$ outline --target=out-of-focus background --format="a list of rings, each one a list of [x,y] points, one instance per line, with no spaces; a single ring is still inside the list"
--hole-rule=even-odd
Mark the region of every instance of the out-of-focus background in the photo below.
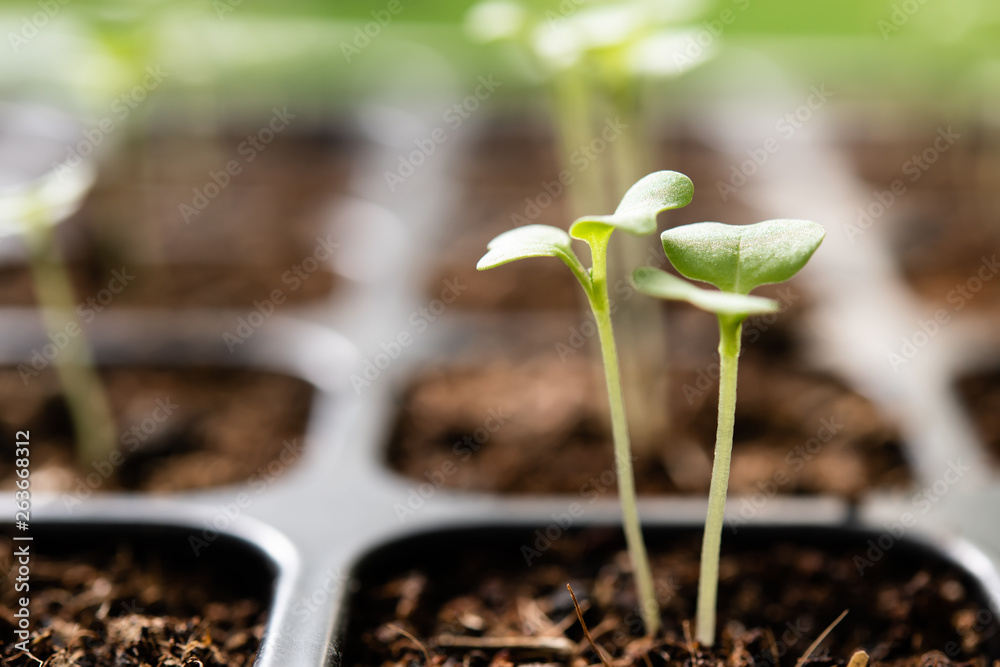
[[[962,219],[989,211],[982,191],[996,167],[997,107],[1000,102],[1000,8],[979,0],[944,4],[926,0],[805,4],[784,0],[739,0],[601,4],[582,0],[530,3],[490,3],[393,1],[371,4],[221,0],[192,2],[42,0],[4,4],[0,11],[0,98],[58,108],[78,121],[51,163],[96,159],[100,172],[85,217],[86,243],[107,267],[122,259],[157,267],[180,255],[192,272],[128,292],[123,299],[162,304],[244,305],[235,285],[207,287],[218,263],[244,262],[276,272],[231,279],[267,292],[286,266],[309,253],[316,220],[332,195],[348,193],[391,199],[415,160],[434,162],[431,150],[446,146],[453,166],[479,149],[495,167],[507,159],[522,175],[541,158],[513,137],[563,143],[563,151],[548,149],[569,170],[580,169],[589,157],[572,164],[573,115],[565,110],[586,106],[592,136],[624,108],[634,112],[627,124],[646,150],[634,169],[676,168],[678,146],[691,141],[732,155],[698,175],[699,198],[747,202],[760,182],[776,174],[776,164],[740,165],[817,141],[834,146],[873,195],[903,177],[908,196],[894,195],[893,215],[856,211],[853,219],[836,220],[852,240],[910,209],[918,213],[906,231],[894,234],[900,270],[923,291],[942,288],[924,269],[962,260],[952,224],[946,231],[926,218],[940,214]],[[381,184],[360,175],[359,153],[372,144],[397,146],[401,160]],[[974,191],[959,199],[922,200],[929,188],[947,180]],[[935,162],[909,164],[910,158],[933,146],[939,131],[953,141]],[[332,278],[324,276],[297,288],[295,298],[307,300],[332,289]],[[16,304],[31,300],[8,284],[0,296]],[[535,220],[529,203],[521,201],[520,220]],[[671,149],[651,150],[666,138],[676,140]],[[573,90],[575,78],[591,90]]]
[[[826,226],[828,239],[787,300],[789,322],[808,319],[813,363],[832,368],[906,424],[906,438],[929,458],[894,452],[865,476],[851,469],[817,486],[855,497],[869,484],[894,486],[894,473],[879,481],[876,468],[892,471],[905,458],[931,480],[952,447],[994,437],[955,434],[923,407],[940,404],[964,371],[997,356],[992,333],[1000,295],[997,262],[1000,161],[1000,6],[984,1],[896,0],[810,4],[781,0],[650,2],[418,2],[397,0],[360,4],[307,2],[35,0],[0,8],[0,184],[6,194],[47,177],[64,186],[89,165],[95,175],[81,207],[56,228],[57,249],[73,280],[77,316],[86,325],[99,324],[110,310],[149,308],[216,314],[213,335],[234,352],[274,313],[305,317],[341,330],[359,346],[366,371],[350,379],[358,396],[421,345],[449,347],[424,333],[444,319],[470,318],[501,338],[500,320],[551,355],[583,346],[579,314],[545,329],[537,322],[515,326],[524,313],[569,312],[580,304],[578,290],[559,263],[539,261],[480,275],[473,268],[490,238],[511,227],[540,221],[565,228],[579,214],[609,212],[630,183],[654,168],[682,170],[696,183],[693,205],[661,217],[661,226],[706,220],[743,224],[774,217],[810,218]],[[24,247],[15,232],[0,243],[0,307],[29,308],[37,302]],[[642,332],[650,307],[623,307],[622,347],[641,351],[662,345]],[[715,337],[696,325],[677,357],[696,370],[710,363]],[[655,240],[630,248],[623,238],[615,266],[666,265]],[[648,388],[642,367],[661,369],[662,350],[625,359],[625,376]],[[661,427],[637,417],[637,441]],[[428,462],[399,451],[413,463],[416,478]],[[629,304],[628,285],[612,285]]]

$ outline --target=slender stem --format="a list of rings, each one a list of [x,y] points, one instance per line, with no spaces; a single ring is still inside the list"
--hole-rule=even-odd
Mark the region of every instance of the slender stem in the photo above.
[[[44,207],[38,206],[31,215],[23,235],[29,255],[36,293],[46,328],[51,332],[59,332],[66,337],[62,347],[53,360],[76,432],[78,462],[82,468],[107,457],[115,449],[113,421],[105,392],[97,374],[83,327],[74,315],[74,300],[70,279],[65,266],[58,254],[53,228],[45,218]]]
[[[620,135],[611,144],[611,178],[607,179],[612,183],[613,192],[625,192],[629,186],[649,171],[649,167],[656,159],[651,153],[656,149],[648,143],[643,145],[641,137],[648,136],[641,125],[644,120],[640,112],[639,90],[636,81],[625,74],[621,79],[614,82],[614,88],[606,93],[611,102],[611,107],[619,120],[625,123]]]
[[[719,315],[720,339],[720,375],[719,406],[715,454],[709,494],[708,511],[703,539],[697,605],[697,641],[704,646],[712,646],[715,640],[717,595],[721,541],[730,470],[735,414],[738,359],[740,351],[742,323],[745,318]]]
[[[617,316],[626,403],[629,412],[633,450],[641,456],[656,460],[662,456],[663,436],[670,422],[668,343],[668,334],[658,301],[649,299],[620,299]],[[612,184],[612,191],[622,193],[648,172],[647,167],[653,162],[649,143],[642,145],[643,130],[640,110],[638,85],[633,75],[626,70],[609,82],[603,91],[617,120],[624,123],[620,136],[609,142],[610,158],[597,162],[606,175],[603,180]],[[649,248],[649,238],[623,234],[617,239],[609,260],[613,272],[626,274],[636,267],[645,265]]]
[[[659,613],[651,569],[642,535],[637,505],[634,476],[623,393],[611,319],[606,276],[606,255],[608,235],[590,242],[593,262],[591,273],[591,283],[588,295],[597,324],[608,393],[615,455],[618,488],[623,518],[623,527],[636,581],[643,619],[648,636],[654,635],[660,630]]]
[[[553,93],[558,123],[557,133],[561,162],[561,169],[573,172],[573,180],[567,187],[570,199],[571,219],[589,212],[607,210],[606,184],[602,183],[600,164],[592,165],[588,162],[580,166],[580,151],[589,145],[593,137],[590,114],[593,104],[584,73],[577,67],[572,67],[554,77]]]

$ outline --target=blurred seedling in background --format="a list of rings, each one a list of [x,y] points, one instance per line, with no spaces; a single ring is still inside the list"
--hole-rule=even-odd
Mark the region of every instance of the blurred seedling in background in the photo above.
[[[488,251],[479,261],[477,269],[484,270],[529,257],[555,256],[565,263],[582,286],[597,324],[609,402],[618,486],[627,546],[632,562],[641,603],[642,615],[648,635],[655,634],[659,628],[659,616],[651,572],[639,522],[629,434],[617,352],[612,327],[607,275],[607,254],[609,238],[617,228],[634,235],[647,235],[656,232],[656,215],[662,211],[682,207],[690,203],[693,193],[692,183],[685,175],[671,171],[659,171],[645,176],[629,189],[613,215],[580,217],[572,225],[568,233],[558,228],[546,225],[530,225],[513,229],[494,238],[488,245]],[[573,238],[584,241],[590,248],[592,267],[586,269],[571,247]]]
[[[94,168],[87,160],[70,168],[62,164],[52,169],[51,154],[64,150],[66,136],[75,136],[76,124],[47,109],[10,105],[0,107],[0,193],[0,238],[20,237],[32,272],[34,289],[53,352],[45,355],[56,369],[74,427],[77,444],[77,460],[82,468],[108,457],[115,449],[114,424],[105,391],[96,370],[84,330],[76,316],[76,302],[67,268],[61,256],[56,237],[56,226],[79,208],[94,179]],[[38,371],[26,365],[20,371],[31,376]]]
[[[466,16],[467,33],[481,43],[502,42],[514,47],[514,54],[548,90],[552,102],[562,173],[566,174],[571,216],[612,208],[618,194],[659,162],[656,126],[665,119],[643,102],[649,87],[680,75],[708,59],[716,51],[712,45],[690,49],[701,26],[692,23],[703,14],[700,0],[666,3],[637,0],[618,2],[565,2],[553,9],[509,0],[487,0],[474,6]],[[626,298],[616,289],[623,373],[636,450],[654,457],[671,420],[667,407],[654,410],[650,406],[668,406],[667,330],[660,309],[646,300]],[[613,247],[608,261],[612,272],[623,274],[646,261],[650,248],[643,238],[623,238]],[[522,215],[519,224],[529,224]]]
[[[663,271],[646,268],[636,269],[631,279],[639,291],[658,298],[685,301],[717,316],[720,335],[720,388],[715,456],[709,492],[709,505],[703,541],[697,607],[697,640],[704,646],[714,645],[720,549],[733,443],[738,366],[743,322],[752,315],[779,311],[780,304],[773,300],[748,294],[759,285],[785,282],[804,266],[823,240],[825,232],[819,224],[801,220],[772,220],[744,226],[707,222],[682,226],[663,232],[661,238],[666,256],[684,277],[714,285],[718,290],[708,290]]]

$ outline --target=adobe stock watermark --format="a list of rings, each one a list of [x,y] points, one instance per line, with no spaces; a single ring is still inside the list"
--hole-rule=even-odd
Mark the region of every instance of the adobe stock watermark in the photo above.
[[[916,525],[922,516],[926,515],[938,503],[962,480],[971,467],[963,464],[960,460],[948,461],[948,467],[939,479],[922,489],[911,498],[912,511],[906,511],[895,521],[883,523],[884,532],[876,538],[869,539],[866,544],[867,548],[863,553],[854,555],[852,560],[860,576],[864,576],[866,571],[882,560],[886,554],[904,537],[908,529]]]
[[[144,419],[120,434],[119,443],[121,447],[111,452],[105,459],[91,463],[92,471],[84,477],[76,476],[75,485],[72,493],[62,493],[60,498],[65,508],[71,513],[106,482],[126,462],[126,454],[132,454],[145,442],[159,431],[180,406],[167,396],[155,400],[155,406]]]
[[[244,316],[237,316],[234,330],[223,332],[222,339],[231,355],[235,352],[237,347],[249,340],[260,327],[287,301],[289,293],[294,293],[323,266],[329,263],[340,244],[331,240],[332,233],[324,237],[316,237],[316,243],[311,254],[299,263],[293,265],[282,273],[282,282],[287,288],[275,288],[264,299],[255,299],[252,303],[253,308]]]
[[[358,55],[380,36],[383,30],[390,25],[396,16],[402,13],[405,8],[402,0],[389,0],[383,9],[374,9],[369,12],[373,19],[355,27],[353,37],[350,42],[342,40],[339,45],[346,62],[351,63],[353,58]],[[406,0],[407,4],[412,0]]]
[[[69,4],[70,0],[38,0],[37,5],[40,10],[22,18],[20,28],[17,32],[9,31],[7,35],[8,41],[14,53],[18,53],[22,47],[39,34],[61,11],[63,7]]]
[[[628,125],[617,116],[613,119],[606,119],[599,134],[572,151],[568,159],[573,169],[562,169],[553,181],[542,180],[539,191],[534,197],[526,197],[524,209],[521,213],[512,213],[510,217],[513,226],[521,226],[531,224],[565,192],[565,188],[573,183],[576,177],[586,171],[607,149],[613,143],[620,137]]]
[[[97,149],[109,135],[113,134],[164,80],[170,76],[169,72],[164,71],[160,65],[150,65],[145,68],[145,74],[140,82],[127,91],[113,99],[110,105],[110,113],[96,122],[93,127],[85,129],[81,132],[82,138],[76,143],[66,147],[66,156],[61,161],[52,161],[52,170],[60,180],[71,170],[77,167]]]
[[[215,542],[222,533],[230,528],[247,509],[251,507],[257,498],[285,473],[288,468],[297,461],[303,449],[302,443],[297,439],[282,441],[282,448],[277,456],[265,465],[261,467],[248,478],[246,484],[247,490],[239,492],[231,502],[217,504],[215,515],[209,519],[202,519],[203,528],[200,533],[188,535],[188,543],[194,555],[198,556]]]
[[[546,9],[545,17],[550,26],[557,26],[563,23],[582,6],[586,3],[587,0],[562,0],[556,9]]]
[[[496,408],[488,410],[488,415],[480,427],[453,443],[452,448],[452,456],[441,463],[436,470],[425,471],[424,476],[427,481],[409,489],[405,503],[399,502],[394,503],[393,508],[401,525],[423,508],[428,500],[434,496],[459,469],[460,465],[467,462],[505,425],[512,415],[505,412],[501,405]]]
[[[478,77],[478,84],[472,93],[450,107],[441,115],[444,126],[436,126],[426,137],[414,140],[415,149],[408,153],[399,155],[397,168],[393,170],[386,170],[383,175],[390,192],[395,192],[396,188],[403,183],[436,152],[438,146],[447,141],[450,132],[454,132],[460,129],[464,123],[503,83],[493,79],[493,73]]]
[[[408,318],[408,328],[402,330],[389,340],[380,343],[380,351],[371,358],[365,358],[360,373],[353,373],[349,378],[356,395],[360,395],[363,390],[370,386],[402,355],[404,350],[412,345],[419,335],[423,334],[468,287],[460,281],[458,277],[445,280],[438,297],[433,299],[425,305],[412,312]]]
[[[299,598],[290,608],[291,617],[286,622],[290,624],[302,624],[307,622],[311,616],[320,611],[324,605],[328,604],[330,600],[338,597],[348,587],[351,580],[348,574],[340,570],[325,569],[323,581],[308,594]]]
[[[120,270],[111,270],[111,277],[106,286],[92,296],[77,304],[75,312],[78,319],[68,319],[61,330],[51,331],[46,335],[50,342],[32,350],[27,363],[18,364],[17,370],[25,386],[42,372],[84,332],[79,323],[89,324],[115,300],[135,278],[125,267]]]
[[[243,0],[213,0],[212,5],[214,11],[215,11],[217,19],[222,20],[229,14],[235,11],[238,7],[242,5]]]
[[[903,0],[903,2],[893,4],[891,12],[887,18],[881,18],[876,22],[876,26],[882,36],[884,41],[888,41],[891,35],[897,32],[910,21],[911,18],[918,13],[921,8],[926,4],[927,0]]]
[[[743,331],[743,344],[748,345],[756,343],[765,332],[769,330],[777,320],[781,313],[785,312],[790,306],[801,298],[785,285],[777,289],[774,297],[779,303],[779,311],[758,315],[749,318],[744,322]],[[682,387],[682,392],[689,406],[693,406],[698,399],[704,396],[706,392],[714,388],[720,377],[721,369],[718,353],[714,353],[715,361],[696,372],[694,383],[685,383]]]
[[[534,531],[531,544],[522,544],[519,550],[527,566],[532,566],[535,561],[540,558],[571,530],[576,521],[585,515],[588,506],[594,504],[599,498],[616,489],[619,467],[617,459],[615,465],[592,477],[579,488],[579,497],[586,502],[573,501],[568,504],[565,512],[550,514],[552,521],[545,527]],[[634,464],[638,457],[632,454],[631,459]]]
[[[700,29],[693,33],[680,51],[676,51],[673,55],[674,64],[680,71],[702,59],[708,51],[723,34],[727,26],[732,25],[739,16],[732,8],[724,8],[715,19],[710,19],[702,22]],[[731,0],[740,13],[744,11],[751,5],[751,0]]]
[[[799,617],[792,621],[786,621],[784,628],[779,636],[774,637],[773,643],[770,647],[751,657],[749,664],[760,666],[778,667],[780,658],[784,657],[802,638],[812,634],[813,628],[807,617]]]
[[[986,631],[991,630],[992,635],[996,635],[996,625],[997,615],[999,611],[997,599],[990,595],[986,606],[974,611],[966,609],[955,614],[955,626],[958,631],[959,641],[950,641],[945,644],[943,650],[948,657],[954,660],[960,658],[968,640],[978,640]]]
[[[844,230],[850,242],[855,244],[857,237],[864,235],[893,206],[908,192],[907,182],[915,183],[961,138],[960,134],[953,131],[950,125],[946,128],[938,128],[937,133],[930,145],[919,153],[914,154],[901,167],[901,172],[907,179],[897,178],[885,189],[872,192],[872,201],[857,209],[858,216],[856,222],[845,226]]]
[[[286,616],[281,625],[272,627],[270,623],[261,639],[262,644],[269,641],[269,633],[274,632],[275,637],[282,637],[308,623],[311,618],[318,613],[324,614],[324,607],[332,600],[339,600],[345,592],[356,592],[360,584],[342,569],[328,569],[323,570],[322,580],[307,593],[300,596],[289,608],[290,614]],[[338,658],[340,654],[338,641],[328,642],[325,652],[330,661],[323,664],[340,664]]]
[[[218,170],[209,170],[207,182],[192,189],[193,195],[190,203],[179,203],[178,210],[187,225],[198,216],[231,184],[233,179],[240,174],[245,166],[253,162],[280,133],[284,131],[297,116],[297,114],[289,113],[286,106],[279,110],[277,107],[272,108],[272,116],[266,125],[253,134],[247,136],[237,147],[237,153],[244,160],[231,159]]]
[[[554,342],[554,349],[560,361],[564,362],[571,356],[583,348],[589,340],[598,334],[597,326],[592,317],[588,316],[577,325],[569,327],[567,339]],[[635,289],[627,276],[616,281],[609,291],[609,314],[614,315],[622,303],[630,300],[635,293]],[[646,257],[643,266],[648,269],[659,268],[665,264],[666,259],[658,243],[648,247]]]
[[[809,122],[814,116],[835,94],[828,90],[826,84],[811,86],[809,95],[803,103],[777,120],[774,126],[776,134],[765,139],[759,147],[746,150],[747,158],[738,164],[731,165],[729,178],[725,181],[720,180],[715,183],[722,201],[726,202],[730,196],[746,185],[759,170],[776,154],[781,150],[783,143],[793,138],[797,132]]]
[[[820,419],[820,425],[815,435],[786,453],[783,460],[785,466],[774,471],[769,479],[756,481],[758,490],[749,496],[740,498],[738,513],[727,519],[727,523],[734,534],[738,532],[738,528],[748,524],[779,491],[793,480],[795,475],[817,456],[824,446],[831,441],[842,431],[845,425],[837,421],[835,416]]]
[[[597,644],[609,655],[616,655],[619,650],[634,642],[636,637],[642,636],[645,628],[643,621],[641,605],[637,604],[622,616],[621,623],[610,632],[606,639]],[[660,609],[666,607],[675,596],[681,592],[682,586],[669,576],[665,578],[657,577],[654,581],[655,608],[650,610],[650,614],[657,615]]]
[[[902,337],[898,348],[888,351],[886,357],[891,369],[898,372],[899,368],[910,363],[941,331],[952,320],[952,313],[960,311],[1000,272],[1000,264],[995,254],[989,257],[983,256],[980,265],[975,273],[963,282],[959,283],[946,294],[946,301],[953,306],[950,310],[946,308],[938,308],[931,317],[918,320],[916,328],[909,334]]]

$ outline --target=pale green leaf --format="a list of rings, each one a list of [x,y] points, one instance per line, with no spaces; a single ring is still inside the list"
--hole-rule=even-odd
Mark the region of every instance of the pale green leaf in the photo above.
[[[746,294],[759,285],[782,282],[794,276],[805,264],[819,246],[825,235],[824,229],[816,223],[802,220],[771,220],[745,226],[708,222],[687,225],[664,231],[661,237],[666,255],[677,270],[686,277],[710,283],[724,291]]]
[[[777,301],[767,298],[701,288],[672,274],[659,270],[642,267],[634,271],[631,277],[632,282],[638,291],[650,296],[665,299],[684,301],[704,310],[721,315],[747,316],[764,313],[775,312],[781,307]]]
[[[693,184],[687,176],[677,172],[664,170],[649,174],[638,181],[627,191],[616,210],[613,214],[602,216],[585,216],[576,220],[570,228],[570,235],[574,238],[586,240],[597,234],[606,233],[611,229],[619,229],[635,235],[651,234],[656,231],[656,216],[661,211],[683,207],[690,203],[693,196]]]
[[[487,246],[488,252],[478,261],[477,270],[483,270],[493,268],[516,260],[531,257],[553,256],[578,263],[571,247],[572,240],[565,231],[552,226],[535,224],[512,229],[499,235],[489,242]]]

